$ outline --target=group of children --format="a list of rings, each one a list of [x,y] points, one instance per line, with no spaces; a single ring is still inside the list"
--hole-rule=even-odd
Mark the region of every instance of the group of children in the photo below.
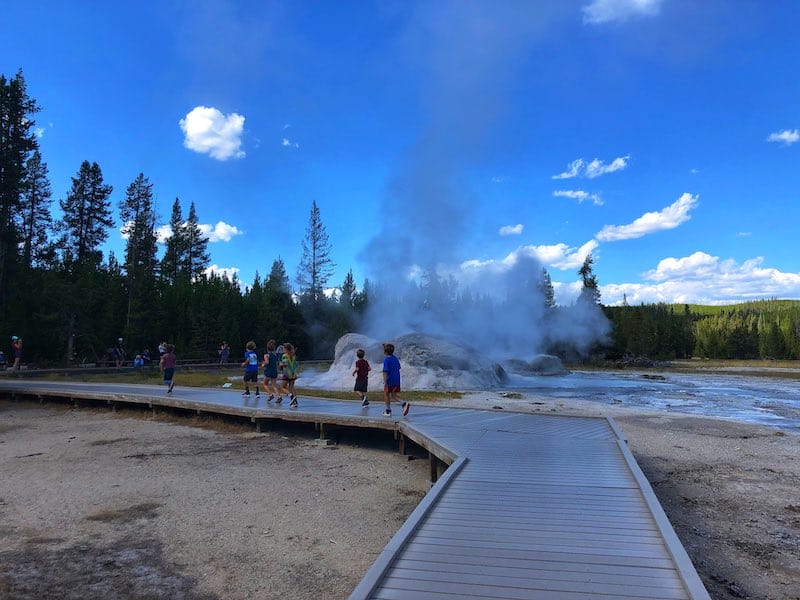
[[[268,402],[275,400],[277,404],[282,403],[284,393],[288,394],[290,399],[290,407],[297,407],[298,403],[295,391],[295,384],[298,374],[298,365],[294,347],[290,342],[276,348],[276,340],[268,340],[266,352],[260,363],[264,370],[264,378],[263,383],[265,392],[269,394]],[[258,378],[259,359],[255,351],[256,343],[250,340],[246,345],[245,359],[241,366],[244,370],[244,383],[245,389],[243,396],[250,397],[250,382],[254,384],[256,398],[260,397]],[[280,383],[278,385],[280,371]]]
[[[399,401],[400,385],[400,362],[394,354],[394,345],[390,343],[383,343],[384,356],[382,372],[383,381],[385,410],[383,416],[392,417],[391,403]],[[367,396],[368,382],[368,377],[371,367],[365,357],[364,349],[357,349],[356,354],[357,358],[352,375],[356,377],[354,391],[362,401],[362,407],[366,407],[370,404]],[[406,401],[401,404],[403,417],[407,415],[410,409],[410,403]]]
[[[265,392],[269,394],[267,402],[282,403],[284,393],[289,395],[291,408],[298,406],[295,384],[298,374],[298,365],[294,347],[289,342],[277,347],[275,340],[269,340],[263,358],[259,362],[255,341],[249,341],[246,345],[246,351],[241,366],[244,370],[244,389],[243,396],[250,398],[250,383],[253,383],[256,398],[260,398],[259,378],[259,366],[263,367],[263,383]],[[395,349],[392,343],[383,344],[384,357],[382,369],[385,409],[383,416],[392,417],[391,402],[400,402],[400,362],[394,354]],[[370,406],[367,396],[369,374],[371,367],[367,360],[363,349],[358,349],[356,353],[357,358],[352,375],[356,377],[354,391],[362,401],[362,407]],[[168,386],[167,394],[171,396],[174,386],[174,374],[177,361],[173,344],[167,344],[160,360],[160,369],[163,374],[164,383]],[[409,413],[410,403],[406,401],[401,403],[403,417]]]

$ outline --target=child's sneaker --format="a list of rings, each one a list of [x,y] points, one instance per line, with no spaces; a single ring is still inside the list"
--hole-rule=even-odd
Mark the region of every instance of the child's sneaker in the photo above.
[[[274,395],[272,394],[271,393],[267,399],[267,402],[270,402],[274,400]]]
[[[392,415],[392,411],[389,409],[388,409],[383,412],[383,416],[387,417],[391,417]]]
[[[248,391],[242,393],[242,396],[247,397],[251,396],[250,395],[250,392]]]
[[[172,394],[174,386],[174,381],[171,381],[168,388],[168,393],[171,394]]]
[[[259,391],[256,391],[255,393],[255,397],[258,398],[260,398],[260,394]]]
[[[363,399],[361,407],[367,407],[369,404],[369,402],[366,396],[364,396]]]
[[[403,416],[407,416],[410,410],[410,402],[403,402],[402,405],[402,412]]]
[[[294,395],[292,397],[291,395],[290,407],[297,407],[298,405],[297,397],[298,396]]]
[[[276,400],[276,404],[280,404],[284,401],[283,400],[282,396],[278,396],[278,398]]]

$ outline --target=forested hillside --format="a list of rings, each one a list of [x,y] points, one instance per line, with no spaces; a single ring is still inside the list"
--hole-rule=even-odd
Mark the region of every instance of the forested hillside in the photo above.
[[[618,359],[628,355],[663,359],[692,357],[730,359],[800,359],[800,300],[761,300],[734,305],[716,306],[658,304],[634,306],[605,307],[605,311],[612,324],[612,344],[607,350],[608,358]]]

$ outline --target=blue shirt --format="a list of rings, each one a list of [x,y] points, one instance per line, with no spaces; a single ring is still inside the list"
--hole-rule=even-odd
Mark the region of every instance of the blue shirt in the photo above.
[[[249,373],[256,372],[258,371],[258,356],[256,352],[252,351],[246,351],[245,354],[245,362],[247,363],[245,367],[245,371]]]
[[[400,386],[400,363],[398,358],[392,354],[384,358],[383,365],[383,370],[386,374],[386,385],[393,386]]]

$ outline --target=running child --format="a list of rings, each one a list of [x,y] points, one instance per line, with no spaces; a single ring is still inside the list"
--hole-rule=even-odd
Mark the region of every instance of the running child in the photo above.
[[[383,348],[385,356],[383,363],[383,368],[382,373],[384,385],[384,393],[385,409],[383,416],[392,417],[391,401],[400,401],[399,395],[400,391],[400,362],[394,354],[394,345],[390,343],[384,343]],[[409,412],[410,408],[410,402],[402,402],[402,413],[405,417]]]
[[[249,398],[250,394],[250,388],[249,383],[253,381],[255,390],[255,395],[258,399],[260,395],[258,384],[258,367],[259,363],[257,354],[255,351],[256,346],[254,341],[249,341],[246,345],[246,351],[244,355],[244,361],[240,366],[245,369],[243,378],[245,389],[242,395]]]
[[[276,393],[278,397],[277,402],[280,403],[282,402],[281,392],[277,384],[278,372],[278,364],[280,359],[275,350],[276,342],[272,339],[267,342],[267,350],[263,357],[262,366],[264,369],[264,386],[265,392],[269,394],[267,402],[274,400]]]
[[[297,397],[295,393],[295,382],[297,378],[298,368],[297,360],[295,354],[295,349],[291,343],[284,343],[284,353],[281,360],[281,364],[287,391],[290,397],[290,407],[298,407]]]
[[[174,386],[174,376],[177,360],[174,350],[174,344],[165,344],[165,350],[160,359],[160,369],[163,374],[163,378],[164,384],[168,386],[167,394],[171,396]]]
[[[357,358],[354,370],[352,374],[356,377],[354,388],[354,391],[362,401],[362,407],[368,406],[369,402],[367,398],[368,378],[368,374],[371,368],[367,360],[365,360],[365,353],[364,349],[358,349],[356,352]]]

